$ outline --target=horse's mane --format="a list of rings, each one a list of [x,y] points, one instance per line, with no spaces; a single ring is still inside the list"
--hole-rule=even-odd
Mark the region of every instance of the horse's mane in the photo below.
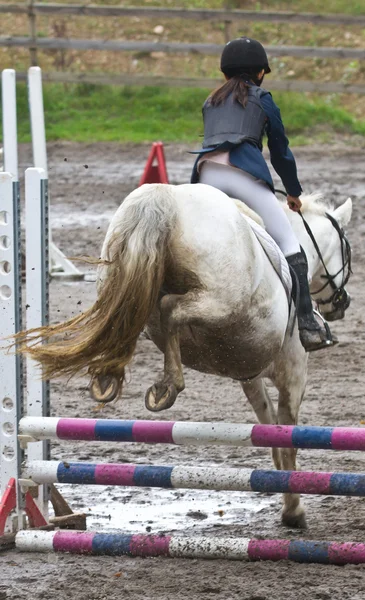
[[[308,213],[324,216],[328,212],[333,211],[333,206],[323,201],[323,194],[319,192],[313,192],[315,193],[301,195],[300,198],[302,205],[301,211],[303,214]],[[283,204],[286,211],[290,210],[285,201]]]

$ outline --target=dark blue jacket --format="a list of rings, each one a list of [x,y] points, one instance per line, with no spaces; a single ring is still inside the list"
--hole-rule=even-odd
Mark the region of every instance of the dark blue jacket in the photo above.
[[[274,102],[270,93],[268,92],[262,95],[260,99],[263,108],[267,117],[267,121],[265,129],[268,139],[268,145],[271,163],[277,173],[281,179],[288,195],[300,196],[302,189],[297,176],[297,171],[295,159],[289,147],[289,142],[286,136],[279,109]],[[274,190],[274,184],[268,167],[261,151],[259,147],[249,142],[244,142],[238,146],[223,144],[218,147],[207,148],[199,152],[199,155],[195,163],[191,179],[191,183],[196,183],[200,180],[197,170],[197,162],[201,156],[214,150],[221,149],[222,151],[229,150],[229,160],[232,165],[241,169],[258,179],[266,182],[270,189]]]

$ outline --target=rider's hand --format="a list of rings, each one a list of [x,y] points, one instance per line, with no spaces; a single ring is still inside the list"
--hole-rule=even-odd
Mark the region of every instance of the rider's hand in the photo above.
[[[295,212],[299,212],[302,206],[302,203],[299,197],[295,197],[293,196],[287,195],[287,203],[290,209]]]

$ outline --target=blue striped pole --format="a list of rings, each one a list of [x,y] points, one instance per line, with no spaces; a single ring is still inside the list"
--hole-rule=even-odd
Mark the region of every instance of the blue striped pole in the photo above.
[[[232,468],[164,466],[155,466],[127,464],[101,464],[48,461],[31,461],[25,465],[22,474],[23,486],[25,479],[37,484],[55,483],[108,485],[171,488],[224,490],[281,493],[294,493],[357,496],[365,496],[365,475],[343,473],[258,470]]]

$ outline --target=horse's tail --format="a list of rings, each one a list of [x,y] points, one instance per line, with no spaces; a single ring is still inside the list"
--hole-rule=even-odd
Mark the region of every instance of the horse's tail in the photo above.
[[[124,377],[124,368],[131,361],[139,335],[145,326],[158,298],[159,291],[163,282],[170,235],[178,214],[169,185],[143,185],[129,195],[118,210],[111,223],[103,247],[97,300],[92,307],[79,315],[63,323],[21,332],[15,337],[21,352],[25,352],[42,364],[44,377],[48,378],[64,374],[73,375],[87,368],[92,378],[102,375],[113,375],[121,382]],[[60,333],[63,338],[44,344],[38,342],[49,340]]]

